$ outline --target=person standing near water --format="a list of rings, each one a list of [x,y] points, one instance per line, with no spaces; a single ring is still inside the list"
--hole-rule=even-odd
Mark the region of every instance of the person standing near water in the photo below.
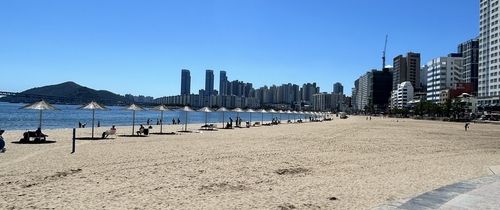
[[[5,142],[2,136],[4,132],[4,130],[0,130],[0,153],[2,153],[6,151],[5,144]]]

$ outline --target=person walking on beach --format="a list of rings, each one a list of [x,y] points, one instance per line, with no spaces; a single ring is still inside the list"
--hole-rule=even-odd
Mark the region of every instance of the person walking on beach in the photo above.
[[[469,124],[471,123],[468,122],[466,123],[465,124],[465,130],[466,132],[469,128]]]
[[[175,120],[176,119],[172,118],[172,124],[175,125],[176,123],[175,124]]]
[[[177,118],[177,124],[180,124],[181,122],[179,118]]]
[[[6,150],[5,146],[5,142],[2,136],[4,132],[4,130],[0,130],[0,153],[4,153]]]
[[[150,119],[148,117],[147,121],[147,125],[150,125]]]

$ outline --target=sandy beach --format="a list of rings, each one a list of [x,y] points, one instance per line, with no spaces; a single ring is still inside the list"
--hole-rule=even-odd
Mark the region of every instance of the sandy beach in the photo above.
[[[385,203],[410,197],[448,184],[489,175],[488,166],[500,165],[500,125],[471,124],[469,132],[465,132],[463,123],[374,118],[369,122],[363,117],[354,117],[346,120],[335,119],[329,122],[294,124],[283,124],[278,126],[186,133],[175,135],[151,135],[147,137],[115,137],[111,140],[78,140],[76,154],[71,154],[71,129],[44,130],[55,143],[47,144],[15,144],[10,142],[19,140],[23,131],[8,131],[3,135],[7,143],[7,152],[0,155],[0,209],[52,208],[61,209],[294,209],[368,209]],[[118,127],[118,135],[131,133],[130,127]],[[77,130],[78,136],[90,136],[90,128]],[[167,132],[181,130],[181,125],[164,127]],[[96,132],[99,136],[106,128],[96,128]],[[190,129],[196,130],[199,125],[189,125]],[[154,131],[160,131],[156,125]]]

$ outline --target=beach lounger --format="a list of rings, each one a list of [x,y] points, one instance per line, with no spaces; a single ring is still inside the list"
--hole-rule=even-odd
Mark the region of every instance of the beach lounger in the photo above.
[[[209,130],[216,130],[217,128],[217,126],[213,124],[208,124],[201,126],[202,129]]]
[[[111,135],[116,135],[116,129],[111,129],[109,130],[105,130],[107,131],[103,132],[102,137],[104,139]]]

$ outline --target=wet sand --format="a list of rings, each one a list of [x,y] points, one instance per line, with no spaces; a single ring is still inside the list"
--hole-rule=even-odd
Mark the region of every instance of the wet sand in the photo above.
[[[188,133],[177,135],[151,135],[147,137],[126,137],[116,136],[111,140],[78,140],[76,154],[71,154],[71,129],[44,130],[55,143],[47,144],[11,144],[21,137],[23,131],[8,131],[3,135],[7,142],[7,152],[0,155],[0,209],[23,208],[90,209],[264,209],[366,209],[388,202],[405,198],[456,182],[489,175],[488,166],[500,165],[500,125],[471,124],[468,132],[464,132],[464,124],[430,121],[403,120],[374,118],[369,122],[363,117],[355,117],[345,120],[336,119],[330,122],[294,124],[283,124],[278,126]],[[132,133],[129,127],[118,127],[118,136]],[[78,129],[78,136],[90,136],[90,128]],[[164,127],[167,132],[181,130],[181,125]],[[106,128],[98,128],[96,134],[100,135]],[[154,132],[159,132],[159,127],[155,126]],[[190,129],[195,129],[195,125],[190,125]]]

